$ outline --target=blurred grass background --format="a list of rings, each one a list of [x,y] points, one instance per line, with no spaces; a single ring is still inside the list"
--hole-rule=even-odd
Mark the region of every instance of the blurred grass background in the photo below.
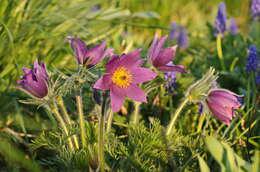
[[[18,90],[14,88],[15,84],[22,72],[22,67],[30,65],[37,58],[44,61],[47,65],[49,69],[55,69],[64,71],[76,69],[76,63],[68,43],[66,40],[67,36],[76,36],[91,45],[105,39],[109,47],[113,47],[116,53],[120,53],[130,51],[136,48],[141,48],[146,51],[152,40],[155,32],[164,35],[169,34],[171,22],[175,22],[186,27],[189,36],[190,46],[186,51],[181,51],[176,60],[187,67],[191,71],[194,76],[201,76],[201,71],[205,71],[208,67],[208,62],[203,63],[207,58],[203,55],[212,53],[215,43],[209,43],[211,37],[207,24],[213,24],[217,10],[217,6],[220,0],[212,0],[208,1],[202,0],[72,0],[0,0],[0,128],[7,126],[13,128],[18,132],[29,133],[37,132],[53,127],[52,123],[48,120],[47,115],[42,109],[37,110],[35,106],[21,104],[17,100],[25,99],[25,95]],[[229,18],[235,18],[238,23],[240,33],[246,36],[249,31],[250,21],[249,8],[250,0],[226,0],[227,9]],[[185,89],[194,79],[191,75],[179,80]],[[228,88],[238,89],[240,82],[223,83]],[[245,55],[246,49],[240,54]],[[202,70],[197,70],[199,66]],[[239,53],[239,49],[235,51]]]

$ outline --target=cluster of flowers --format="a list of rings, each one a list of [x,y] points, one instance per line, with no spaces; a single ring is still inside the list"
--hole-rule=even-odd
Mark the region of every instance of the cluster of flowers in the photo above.
[[[93,88],[103,90],[110,90],[110,102],[112,110],[115,112],[119,111],[123,105],[125,97],[141,102],[147,102],[146,96],[143,90],[136,85],[138,84],[152,80],[158,75],[150,69],[141,67],[145,60],[140,58],[140,54],[141,50],[136,50],[126,54],[119,55],[113,54],[113,49],[109,48],[105,48],[107,44],[104,42],[93,47],[94,48],[89,48],[84,42],[79,39],[70,37],[69,40],[78,64],[90,68],[94,66],[108,55],[109,59],[105,66],[105,74],[99,78],[93,86]],[[235,116],[234,110],[239,108],[241,104],[238,100],[239,96],[227,90],[215,88],[207,91],[207,96],[204,103],[211,111],[216,118],[228,124],[230,124],[231,119]],[[147,54],[147,61],[159,72],[174,72],[187,73],[183,65],[175,65],[172,63],[172,59],[175,55],[177,46],[163,48],[168,36],[162,37],[160,40],[156,35]],[[22,80],[18,81],[19,86],[16,87],[28,93],[35,98],[41,99],[48,96],[48,81],[49,79],[45,65],[36,60],[32,69],[26,68],[22,68],[25,73],[22,77]],[[200,85],[196,87],[201,87]]]

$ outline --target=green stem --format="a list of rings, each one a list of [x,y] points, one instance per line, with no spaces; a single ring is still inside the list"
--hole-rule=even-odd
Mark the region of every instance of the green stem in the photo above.
[[[100,171],[103,172],[104,172],[105,167],[103,166],[105,166],[104,157],[104,134],[103,136],[104,132],[104,116],[100,114],[99,127],[99,138],[98,143],[99,153],[98,151],[99,155]]]
[[[216,41],[217,49],[218,57],[219,57],[222,69],[222,70],[226,71],[226,67],[224,63],[224,59],[222,50],[221,41],[222,36],[223,35],[219,34],[218,33]]]
[[[203,123],[205,119],[206,115],[205,113],[202,113],[200,117],[199,122],[197,129],[198,134],[200,131],[201,131]]]
[[[110,132],[112,126],[113,118],[113,112],[111,108],[110,110],[107,123],[107,133]]]
[[[187,96],[185,99],[180,105],[176,111],[168,126],[166,130],[166,135],[170,135],[172,131],[174,124],[176,120],[183,108],[189,100],[189,99]]]
[[[133,124],[137,124],[139,121],[139,115],[140,107],[141,103],[139,102],[135,102],[134,104],[135,108],[133,114]]]
[[[77,108],[78,108],[79,121],[81,130],[81,139],[83,147],[86,147],[87,146],[86,141],[86,136],[85,123],[83,109],[82,99],[81,95],[81,91],[79,91],[76,95]]]
[[[61,127],[64,131],[67,136],[68,136],[69,133],[65,123],[61,115],[60,114],[58,109],[56,103],[53,103],[50,107],[51,110],[60,124]],[[74,148],[71,138],[68,138],[69,144],[70,149],[73,151],[74,151]]]
[[[66,108],[64,104],[64,101],[63,101],[62,97],[58,97],[57,102],[61,109],[63,114],[64,114],[66,122],[68,123],[71,128],[72,123]],[[75,135],[73,135],[73,140],[75,144],[77,150],[78,148],[79,150],[79,145],[77,136]]]

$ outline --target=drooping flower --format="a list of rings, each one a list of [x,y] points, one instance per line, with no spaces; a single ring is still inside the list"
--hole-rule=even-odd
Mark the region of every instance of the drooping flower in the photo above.
[[[105,56],[109,56],[113,51],[113,49],[109,48],[105,48],[106,44],[107,43],[103,42],[91,48],[87,47],[87,45],[81,40],[77,38],[69,37],[68,39],[73,50],[78,63],[81,64],[86,64],[87,67],[91,67],[95,65],[101,61]]]
[[[230,34],[234,35],[238,33],[238,27],[236,22],[235,19],[230,19],[229,32]]]
[[[215,19],[215,27],[214,25],[215,31],[215,36],[216,36],[220,34],[223,36],[223,34],[226,30],[226,19],[227,21],[226,10],[225,4],[226,3],[222,2],[219,5],[217,15]]]
[[[259,61],[258,58],[259,58],[258,55],[257,49],[255,45],[251,45],[248,49],[249,50],[248,59],[247,57],[246,71],[249,72],[253,71],[254,73],[257,70]]]
[[[173,91],[173,89],[176,83],[176,72],[165,72],[164,74],[164,78],[166,81],[166,88],[171,94]]]
[[[222,89],[214,89],[210,91],[206,100],[207,105],[210,111],[212,112],[213,116],[222,121],[228,125],[230,125],[230,120],[231,122],[232,118],[236,116],[236,114],[235,110],[239,108],[240,108],[241,104],[238,99],[239,97],[243,97],[238,95],[228,90]]]
[[[256,83],[259,84],[260,84],[260,70],[259,70],[256,77]]]
[[[38,63],[38,62],[37,58],[35,61],[32,69],[28,68],[23,68],[23,70],[25,74],[21,77],[22,79],[16,82],[21,86],[17,86],[14,88],[18,88],[33,96],[34,97],[38,98],[42,98],[46,96],[48,93],[48,77],[45,65],[43,64],[45,63]]]
[[[186,73],[188,72],[184,69],[183,65],[174,65],[172,62],[172,60],[175,55],[177,46],[170,47],[166,48],[163,48],[163,46],[166,40],[167,40],[167,36],[164,37],[160,39],[159,40],[157,36],[155,36],[152,44],[148,52],[148,59],[152,65],[160,71],[163,72],[177,72]]]
[[[101,77],[94,85],[94,88],[105,90],[110,90],[110,97],[112,109],[115,112],[119,111],[122,106],[124,102],[124,97],[128,97],[136,101],[142,102],[146,102],[146,96],[144,92],[137,86],[137,84],[149,81],[156,77],[156,73],[155,73],[149,69],[141,67],[140,66],[143,62],[143,60],[139,58],[140,54],[140,50],[136,50],[130,53],[121,55],[122,56],[115,55],[111,56],[111,57],[106,65],[106,74]]]
[[[171,30],[169,34],[170,39],[171,39],[177,42],[178,46],[179,47],[184,49],[187,48],[189,43],[188,36],[187,32],[185,28],[181,26],[177,26],[177,24],[176,23],[172,23],[171,26]]]
[[[260,0],[252,0],[251,3],[251,13],[253,17],[254,20],[257,20],[259,18],[260,14]]]

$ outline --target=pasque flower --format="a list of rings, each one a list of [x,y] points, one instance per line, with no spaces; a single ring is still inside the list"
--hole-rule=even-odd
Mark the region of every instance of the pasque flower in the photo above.
[[[148,59],[156,69],[162,72],[177,72],[186,73],[188,72],[184,69],[183,65],[174,65],[172,62],[172,60],[175,55],[177,46],[170,47],[166,48],[163,48],[163,46],[166,40],[167,40],[167,36],[164,37],[160,39],[156,36],[155,37],[150,48],[148,52]]]
[[[115,55],[111,56],[111,57],[106,65],[106,74],[101,77],[94,85],[94,88],[105,90],[110,90],[110,97],[112,109],[115,112],[119,111],[122,106],[124,102],[124,97],[128,97],[136,101],[142,102],[146,102],[146,96],[144,92],[137,86],[137,84],[149,81],[156,77],[156,73],[155,73],[149,69],[141,67],[140,66],[143,62],[143,60],[139,58],[140,54],[140,50],[136,50],[130,53],[121,55],[122,56]]]
[[[235,93],[234,93],[228,90],[222,89],[214,89],[210,91],[206,100],[207,107],[208,107],[211,112],[212,112],[213,116],[222,121],[228,125],[230,125],[230,120],[231,122],[232,118],[236,116],[236,114],[235,110],[239,108],[240,108],[241,104],[238,99],[243,96],[236,95]]]
[[[223,2],[222,1],[219,5],[217,15],[215,19],[215,35],[217,36],[219,34],[223,35],[223,34],[226,30],[226,19],[227,21],[226,10],[225,3]]]
[[[42,98],[46,96],[48,93],[48,77],[45,65],[41,62],[42,63],[38,63],[38,60],[35,60],[34,64],[32,69],[28,68],[23,68],[23,70],[25,74],[20,78],[23,78],[16,83],[20,85],[15,87],[18,88],[28,93],[34,97],[38,98]]]
[[[254,73],[257,70],[259,61],[258,58],[259,58],[256,46],[255,45],[251,45],[248,49],[249,50],[248,59],[247,57],[246,71],[249,72],[253,71]]]
[[[81,64],[86,64],[87,67],[91,67],[95,65],[101,61],[105,56],[109,56],[113,51],[113,49],[111,48],[105,48],[106,44],[107,43],[103,42],[102,43],[97,45],[92,48],[87,47],[87,45],[81,40],[77,38],[69,37],[68,39],[73,50],[78,63]]]

